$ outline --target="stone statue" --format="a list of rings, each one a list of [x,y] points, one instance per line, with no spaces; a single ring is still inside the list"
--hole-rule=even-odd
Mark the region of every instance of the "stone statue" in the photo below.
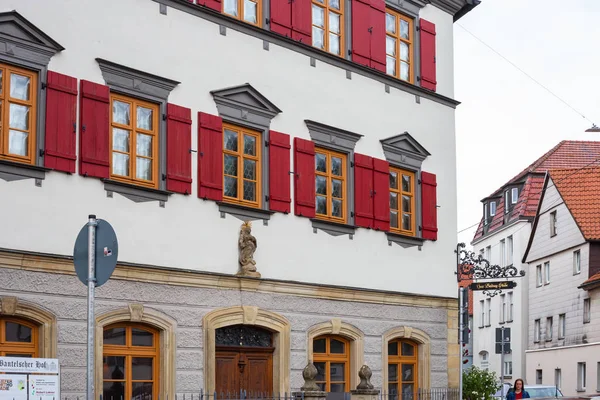
[[[251,222],[244,222],[241,227],[238,244],[239,250],[239,268],[238,276],[255,277],[261,277],[261,274],[257,270],[255,261],[253,255],[257,248],[257,242],[255,237],[251,233]]]

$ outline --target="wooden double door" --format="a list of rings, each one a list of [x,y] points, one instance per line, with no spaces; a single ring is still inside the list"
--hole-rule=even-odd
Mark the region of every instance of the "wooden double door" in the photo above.
[[[216,388],[217,396],[222,397],[229,397],[233,399],[239,399],[239,395],[241,391],[246,392],[245,398],[250,399],[260,397],[270,396],[273,391],[273,353],[274,349],[270,347],[217,347],[216,351],[215,368]]]

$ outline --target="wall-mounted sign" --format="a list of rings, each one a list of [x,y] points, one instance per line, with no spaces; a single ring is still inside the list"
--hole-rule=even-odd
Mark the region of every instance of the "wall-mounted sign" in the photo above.
[[[470,284],[470,289],[475,291],[494,290],[512,289],[517,286],[516,282],[512,281],[496,281],[492,282],[475,282]]]
[[[59,399],[59,380],[57,375],[29,375],[28,391],[29,393],[30,399],[41,400],[52,400]]]
[[[0,399],[13,400],[28,400],[27,383],[27,375],[16,375],[18,374],[10,375],[2,374],[0,377]]]
[[[28,358],[11,357],[0,357],[0,388],[0,400],[53,400],[60,399],[60,368],[58,359]]]
[[[43,373],[58,374],[58,359],[27,358],[10,357],[0,357],[0,370],[4,373]]]

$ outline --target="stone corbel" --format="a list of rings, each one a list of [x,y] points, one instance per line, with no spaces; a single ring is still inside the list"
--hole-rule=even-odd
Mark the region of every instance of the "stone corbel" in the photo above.
[[[129,304],[130,318],[131,322],[138,322],[142,321],[144,313],[144,306],[141,304],[135,303],[133,304]]]
[[[18,304],[18,300],[16,297],[12,296],[7,296],[3,297],[0,297],[0,314],[9,315],[15,315],[17,308]]]

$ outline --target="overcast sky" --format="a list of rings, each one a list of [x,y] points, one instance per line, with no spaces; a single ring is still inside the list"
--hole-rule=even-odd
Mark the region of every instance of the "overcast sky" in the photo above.
[[[562,140],[600,140],[600,133],[584,133],[592,124],[528,78],[468,33],[462,26],[515,64],[591,120],[600,125],[600,0],[482,0],[481,4],[454,24],[455,64],[455,98],[463,103],[457,107],[456,120],[458,193],[458,229],[462,230],[478,222],[482,216],[481,199],[490,194]],[[473,227],[458,235],[459,240],[469,244],[477,227]]]

